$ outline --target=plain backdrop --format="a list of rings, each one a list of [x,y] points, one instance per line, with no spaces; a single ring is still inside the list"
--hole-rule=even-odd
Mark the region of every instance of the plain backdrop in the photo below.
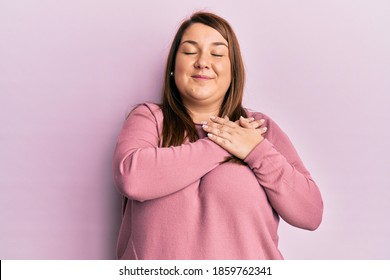
[[[311,232],[295,228],[282,221],[280,227],[280,248],[286,259],[390,259],[390,253],[390,135],[389,131],[390,113],[390,2],[386,0],[341,0],[252,1],[200,0],[194,1],[66,0],[0,0],[0,259],[114,259],[116,242],[120,221],[120,197],[114,186],[111,166],[116,140],[125,117],[133,105],[146,101],[158,102],[160,98],[164,65],[172,38],[181,21],[195,11],[204,10],[219,14],[231,23],[239,39],[247,72],[244,106],[270,115],[289,136],[322,192],[325,208],[323,223],[317,231]]]

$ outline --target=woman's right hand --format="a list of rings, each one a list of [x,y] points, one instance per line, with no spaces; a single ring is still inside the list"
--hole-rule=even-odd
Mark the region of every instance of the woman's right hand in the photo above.
[[[238,120],[234,122],[242,127],[247,128],[254,128],[256,129],[260,127],[264,124],[264,119],[256,120],[252,117],[248,117],[250,118],[241,118]],[[225,119],[229,120],[228,117],[225,117]]]

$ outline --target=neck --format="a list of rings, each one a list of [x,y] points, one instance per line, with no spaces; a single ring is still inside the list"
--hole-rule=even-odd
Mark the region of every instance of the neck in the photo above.
[[[219,105],[216,106],[207,106],[209,107],[201,106],[186,106],[187,109],[194,123],[199,124],[203,121],[209,121],[211,116],[218,116],[220,107]]]

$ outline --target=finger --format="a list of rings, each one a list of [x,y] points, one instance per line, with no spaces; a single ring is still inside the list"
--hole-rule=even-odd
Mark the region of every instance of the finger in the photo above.
[[[250,118],[242,118],[246,121],[249,122],[249,123],[254,121],[255,119],[252,117],[248,117]],[[234,122],[234,123],[239,125],[239,121],[241,121],[239,119]]]
[[[226,139],[218,136],[211,133],[208,133],[207,135],[210,140],[211,140],[222,147],[223,148],[227,150],[228,150],[229,146],[231,143]]]
[[[217,116],[213,116],[209,118],[211,119],[210,120],[215,123],[217,123],[221,125],[225,125],[231,127],[235,127],[236,125],[235,123],[230,121],[228,118],[229,117],[224,118],[216,117]]]
[[[268,128],[266,127],[261,127],[261,128],[257,130],[259,130],[261,135],[262,135],[267,132]]]
[[[223,131],[227,131],[229,127],[225,125],[223,125],[209,121],[210,122],[202,122],[202,125],[205,125],[211,128],[217,129]],[[204,126],[203,128],[205,128]]]
[[[209,125],[202,125],[203,130],[209,133],[216,135],[220,137],[225,138],[229,137],[229,127],[225,126],[218,127],[214,127]]]
[[[240,118],[248,122],[253,122],[255,119],[252,117],[244,118],[246,117],[240,116]]]
[[[249,121],[247,120],[251,118],[246,118],[240,117],[239,122],[238,124],[243,127],[246,128],[253,128],[257,129],[258,128],[262,125],[263,125],[265,121],[264,119],[256,120],[255,121],[252,117],[253,120]]]
[[[201,122],[202,126],[204,125],[217,129],[225,131],[229,131],[230,128],[231,130],[231,126],[217,123],[210,121],[203,121]]]
[[[252,122],[251,123],[252,127],[256,129],[258,128],[265,123],[265,120],[263,119],[259,119],[261,120],[256,120]]]
[[[238,121],[238,124],[244,128],[253,128],[252,126],[252,122],[251,124],[248,120],[241,116]]]

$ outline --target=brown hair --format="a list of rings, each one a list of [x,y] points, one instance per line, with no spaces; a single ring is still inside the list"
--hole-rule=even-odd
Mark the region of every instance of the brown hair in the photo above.
[[[170,73],[174,71],[176,56],[183,34],[193,23],[201,23],[213,28],[219,32],[228,43],[231,66],[231,83],[219,111],[219,116],[227,116],[233,121],[237,120],[240,116],[247,116],[245,111],[242,106],[242,102],[245,77],[245,72],[238,41],[232,28],[226,20],[214,14],[206,12],[198,12],[193,14],[190,18],[184,21],[179,28],[173,40],[169,53],[167,61],[164,80],[163,97],[161,106],[163,114],[162,147],[177,146],[182,144],[186,138],[191,142],[195,142],[199,138],[194,124],[182,101],[174,80]]]

